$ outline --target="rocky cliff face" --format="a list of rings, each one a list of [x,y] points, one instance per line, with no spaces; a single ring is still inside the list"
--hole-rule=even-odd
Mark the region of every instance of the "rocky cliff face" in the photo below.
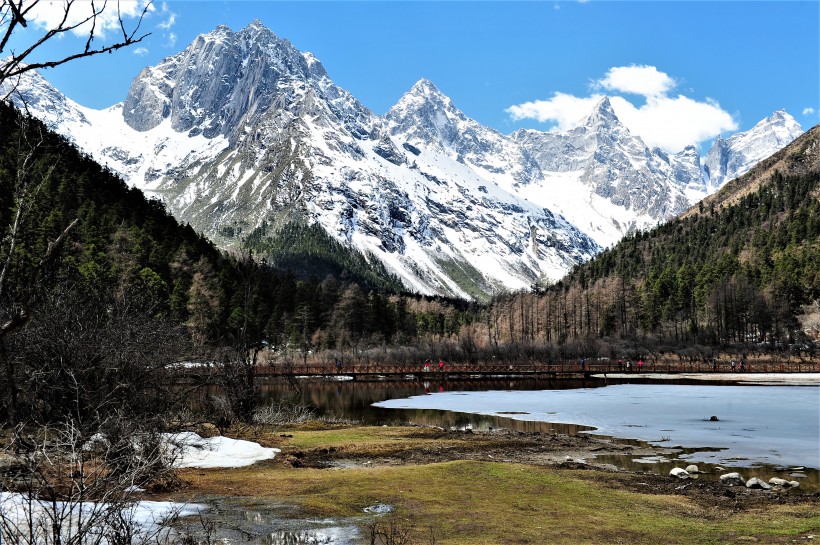
[[[316,57],[299,51],[257,21],[236,33],[223,26],[199,37],[182,52],[142,71],[135,79],[124,103],[103,111],[88,110],[68,100],[34,73],[26,86],[29,102],[58,129],[104,164],[121,173],[128,182],[164,200],[172,213],[228,248],[263,223],[273,228],[295,218],[317,224],[338,240],[383,262],[412,291],[478,298],[498,290],[526,288],[543,277],[555,279],[633,229],[646,227],[676,214],[706,194],[708,189],[698,153],[691,147],[673,156],[647,147],[620,123],[607,100],[602,100],[581,125],[564,133],[519,131],[507,137],[467,117],[429,81],[421,80],[383,117],[375,116],[349,93],[334,84]],[[747,139],[758,152],[779,144],[780,140],[761,136]],[[63,104],[60,116],[54,116],[52,104]]]

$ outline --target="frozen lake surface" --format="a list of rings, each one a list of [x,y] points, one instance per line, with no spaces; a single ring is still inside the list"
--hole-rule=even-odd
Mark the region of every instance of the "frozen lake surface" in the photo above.
[[[722,463],[738,467],[760,465],[802,466],[820,469],[820,386],[678,385],[649,383],[645,384],[623,384],[604,387],[567,390],[446,392],[385,401],[373,404],[378,407],[398,409],[434,409],[486,415],[495,415],[521,420],[579,424],[596,428],[592,433],[630,439],[636,439],[667,447],[678,446],[702,450],[688,455],[687,459],[696,462]],[[709,421],[715,415],[719,421]]]

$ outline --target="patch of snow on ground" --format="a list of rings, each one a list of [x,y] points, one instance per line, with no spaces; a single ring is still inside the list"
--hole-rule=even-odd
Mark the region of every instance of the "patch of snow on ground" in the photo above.
[[[220,436],[208,438],[203,438],[192,432],[182,432],[174,434],[167,434],[168,441],[179,448],[175,453],[174,468],[231,468],[248,466],[260,461],[274,458],[282,450],[275,448],[266,448],[254,442],[229,438]]]
[[[117,506],[86,501],[69,504],[61,502],[55,504],[42,500],[32,500],[24,494],[5,492],[0,492],[0,510],[3,514],[4,526],[19,538],[23,536],[29,537],[29,523],[39,541],[46,542],[50,536],[53,525],[57,519],[61,527],[61,536],[66,543],[71,542],[79,537],[81,533],[91,533],[83,543],[90,542],[105,544],[109,542],[104,537],[107,531],[105,526],[106,520],[128,521],[136,533],[137,541],[141,537],[150,542],[160,532],[162,524],[172,518],[196,515],[209,509],[206,505],[151,501],[139,501],[122,507],[121,516],[115,516]],[[48,531],[49,535],[41,534]]]

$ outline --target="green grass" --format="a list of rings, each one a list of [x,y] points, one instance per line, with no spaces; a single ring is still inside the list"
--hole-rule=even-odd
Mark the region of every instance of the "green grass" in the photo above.
[[[244,490],[253,495],[275,497],[301,506],[308,516],[337,517],[361,516],[363,507],[381,502],[397,506],[396,517],[413,517],[420,528],[434,527],[439,544],[591,544],[614,543],[645,544],[691,544],[730,543],[751,538],[763,543],[786,543],[796,536],[817,532],[820,527],[820,508],[815,504],[779,506],[737,514],[704,509],[685,497],[639,493],[606,485],[612,474],[595,471],[576,471],[506,463],[470,461],[456,461],[415,466],[383,467],[339,470],[295,469],[259,465],[230,471],[219,471],[219,479],[198,476],[209,493]],[[354,441],[373,441],[375,436],[355,427],[347,437]],[[319,437],[336,442],[333,432],[323,432]],[[294,434],[295,444],[308,445],[306,438]]]

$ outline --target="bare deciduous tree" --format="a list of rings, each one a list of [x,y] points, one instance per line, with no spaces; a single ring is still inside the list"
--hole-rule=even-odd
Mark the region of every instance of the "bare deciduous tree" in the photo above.
[[[149,34],[140,34],[140,27],[144,17],[150,8],[151,2],[146,3],[136,22],[129,29],[124,21],[119,2],[76,0],[63,0],[60,15],[54,23],[40,33],[36,34],[18,50],[11,50],[9,55],[0,61],[0,85],[28,71],[58,66],[73,60],[114,51],[140,42]],[[45,0],[0,0],[0,57],[7,54],[11,38],[23,28],[27,27],[31,18],[43,4],[50,3]],[[86,36],[85,46],[78,50],[65,53],[58,58],[31,62],[28,60],[46,43],[65,34],[78,32]],[[116,8],[119,27],[116,39],[108,41],[101,40],[101,22],[105,13]]]
[[[127,543],[162,543],[166,541],[170,530],[154,525],[146,525],[135,516],[136,503],[134,493],[169,472],[168,449],[157,434],[139,433],[86,435],[69,420],[58,425],[40,428],[34,437],[17,437],[15,451],[6,453],[18,463],[5,473],[4,486],[8,491],[0,495],[0,541],[27,545],[89,545]]]

